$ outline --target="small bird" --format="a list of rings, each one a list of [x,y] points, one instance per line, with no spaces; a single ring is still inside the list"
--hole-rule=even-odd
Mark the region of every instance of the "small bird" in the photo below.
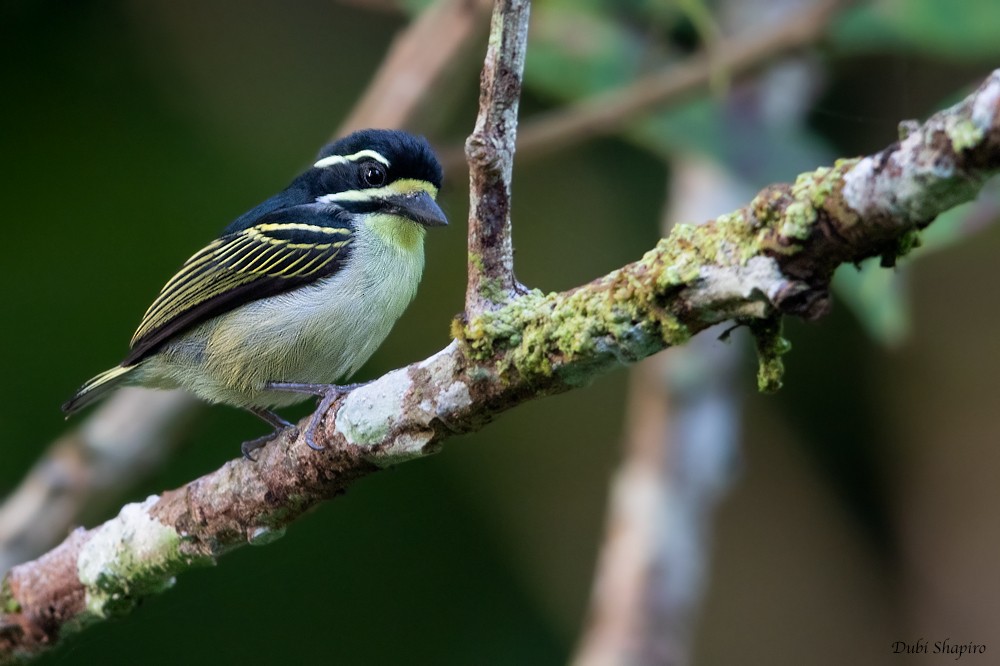
[[[129,353],[119,365],[87,381],[61,408],[67,416],[124,385],[186,390],[211,403],[223,403],[247,409],[275,428],[271,434],[243,443],[241,451],[248,458],[290,424],[270,409],[305,401],[311,395],[324,397],[317,415],[347,388],[332,384],[355,373],[382,343],[415,294],[424,266],[423,244],[426,228],[447,225],[447,219],[435,200],[442,181],[442,168],[426,140],[397,130],[361,130],[323,147],[314,165],[292,181],[286,189],[237,218],[218,237],[187,260],[150,305],[131,340]],[[306,443],[317,449],[313,439],[316,417],[306,430]]]

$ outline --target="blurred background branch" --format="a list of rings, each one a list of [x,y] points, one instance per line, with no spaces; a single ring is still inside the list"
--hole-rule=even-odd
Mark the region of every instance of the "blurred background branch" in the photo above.
[[[158,468],[189,431],[188,427],[196,412],[196,399],[181,392],[152,392],[127,388],[110,400],[85,422],[53,443],[0,508],[0,572],[5,572],[16,564],[34,558],[62,540],[73,526],[92,521],[106,511],[120,504],[121,496]]]
[[[739,358],[740,346],[718,340],[721,329],[694,338],[690,343],[639,362],[629,372],[628,401],[626,405],[623,458],[612,479],[606,527],[584,630],[574,662],[580,666],[690,664],[695,624],[702,602],[711,555],[711,536],[716,508],[728,489],[737,466],[741,426]],[[675,222],[711,219],[747,200],[751,193],[716,165],[693,155],[679,155],[673,164],[661,231],[665,237]]]
[[[47,256],[72,271],[41,271],[31,251],[8,255],[11,274],[32,275],[31,287],[6,294],[10,322],[2,337],[7,376],[0,411],[5,437],[0,493],[12,492],[39,453],[29,442],[54,439],[62,426],[54,407],[86,376],[121,357],[125,335],[178,260],[301,167],[361,94],[405,16],[427,7],[422,0],[354,5],[316,1],[289,6],[255,0],[190,4],[126,0],[114,3],[11,3],[3,9],[2,76],[12,102],[3,108],[8,219],[37,221],[8,228],[11,247],[33,247],[45,221]],[[942,634],[996,642],[998,534],[995,523],[997,454],[995,309],[988,305],[996,258],[998,188],[992,183],[979,201],[947,213],[923,234],[924,245],[893,272],[874,263],[838,271],[833,283],[840,306],[821,328],[791,324],[795,347],[785,393],[762,399],[743,380],[745,468],[718,515],[707,595],[692,647],[696,663],[893,664],[901,658],[885,648],[903,636]],[[612,448],[626,384],[620,373],[581,391],[525,406],[476,435],[477,446],[448,448],[437,460],[369,479],[273,549],[245,549],[217,571],[194,574],[168,596],[142,609],[142,621],[113,623],[56,657],[64,663],[125,663],[154,644],[161,660],[208,664],[220,651],[243,661],[322,660],[330,654],[327,640],[275,641],[272,636],[300,633],[302,616],[324,616],[344,660],[465,664],[488,651],[508,663],[559,663],[572,651],[591,579],[606,480],[618,456]],[[874,151],[892,141],[900,118],[918,118],[951,103],[997,65],[998,3],[876,0],[853,4],[832,21],[819,49],[801,49],[794,67],[778,58],[754,77],[682,96],[629,121],[614,138],[602,136],[520,162],[514,181],[518,277],[546,289],[565,289],[637,257],[653,242],[666,182],[678,154],[703,154],[754,189],[843,156]],[[785,2],[687,3],[550,0],[535,5],[522,114],[552,113],[698,56],[711,42],[689,8],[696,3],[718,29],[715,54],[746,24],[778,25],[799,9]],[[462,307],[465,237],[452,233],[431,244],[421,295],[361,378],[376,376],[441,348],[449,318]],[[423,127],[437,146],[458,145],[473,124],[475,58],[470,57],[469,74],[454,73]],[[129,493],[134,498],[181,484],[232,457],[228,446],[190,446]],[[253,422],[224,409],[211,409],[198,422],[197,442],[235,441],[259,435]],[[451,172],[441,198],[452,220],[465,216],[464,188]],[[245,616],[268,617],[269,632],[246,632]],[[553,251],[570,242],[575,250],[553,263]],[[273,614],[275,603],[299,609],[295,614]],[[574,220],[569,230],[550,224],[560,218]],[[245,584],[266,576],[268,590]],[[302,567],[321,553],[325,566]],[[108,255],[108,237],[122,250]]]
[[[716,511],[732,484],[742,436],[742,415],[739,365],[742,346],[720,340],[721,329],[696,338],[691,343],[638,363],[630,372],[623,455],[611,487],[605,533],[587,617],[574,660],[578,664],[682,665],[692,663],[694,631],[705,597]],[[786,2],[787,12],[776,17],[779,2],[743,2],[737,12],[732,11],[737,2],[719,2],[719,15],[726,25],[713,24],[710,30],[735,33],[729,53],[756,39],[767,48],[745,58],[740,66],[747,68],[761,56],[767,60],[754,78],[744,75],[739,85],[756,93],[735,95],[721,102],[740,115],[758,115],[767,106],[785,108],[781,122],[801,123],[815,87],[768,84],[773,72],[811,72],[810,63],[795,52],[824,37],[838,8],[838,3],[816,3],[803,7],[797,2]],[[713,219],[753,196],[750,188],[715,159],[679,150],[671,157],[661,234],[666,236],[673,224]],[[718,39],[708,43],[709,70],[719,71]],[[782,51],[779,45],[790,42],[799,48]],[[728,81],[728,73],[713,76],[712,81]],[[771,45],[780,49],[768,54]]]
[[[775,18],[773,23],[750,30],[739,30],[734,37],[721,43],[717,49],[679,62],[671,62],[659,70],[645,74],[620,86],[527,119],[519,133],[517,148],[519,159],[531,159],[598,136],[616,133],[641,116],[708,87],[711,82],[722,76],[726,79],[739,77],[764,67],[776,58],[815,44],[824,35],[837,11],[847,4],[844,0],[818,0],[790,10],[788,14]],[[448,168],[459,168],[463,162],[460,149],[452,148],[444,150],[441,157]]]
[[[187,426],[205,405],[181,393],[131,389],[119,392],[86,416],[86,420],[51,445],[17,488],[0,504],[0,576],[15,564],[32,559],[61,541],[74,526],[87,523],[119,503],[123,497],[152,474],[189,432]],[[486,30],[490,0],[438,0],[396,36],[395,42],[367,88],[335,136],[341,136],[361,127],[407,127],[419,114],[419,104],[437,96],[445,80],[455,75],[456,63],[468,61],[462,55]]]
[[[14,567],[0,585],[0,658],[33,655],[54,644],[66,633],[130,611],[145,597],[170,587],[177,576],[248,543],[266,544],[283,535],[287,525],[313,506],[337,496],[359,477],[438,452],[442,441],[456,434],[473,432],[520,403],[585,386],[598,375],[671,346],[680,346],[709,326],[731,320],[748,325],[757,339],[762,371],[777,373],[769,383],[780,383],[780,355],[788,351],[776,324],[774,337],[762,340],[757,321],[774,322],[787,314],[814,318],[827,313],[828,283],[836,266],[874,256],[894,260],[911,249],[911,238],[948,208],[974,198],[987,178],[1000,171],[1000,70],[996,70],[971,96],[911,128],[908,136],[879,153],[800,175],[795,185],[770,185],[742,208],[699,226],[679,225],[642,258],[594,281],[562,293],[527,292],[499,306],[487,302],[467,310],[467,321],[452,327],[456,340],[433,356],[358,387],[332,405],[320,403],[319,454],[299,436],[282,437],[261,451],[259,461],[236,460],[178,489],[124,507],[118,516],[91,530],[77,530],[60,546],[38,559]],[[490,42],[498,49],[485,60],[478,134],[489,139],[480,159],[495,169],[492,180],[509,173],[516,120],[511,115],[526,44],[527,2],[503,0],[495,11]],[[689,632],[689,611],[698,590],[692,563],[675,557],[651,603],[666,606],[671,623]],[[693,528],[699,545],[718,491],[718,462],[686,469],[675,479],[674,490],[695,490],[682,540]],[[490,207],[482,228],[497,229],[509,225],[509,189]],[[660,659],[679,647],[659,644],[649,646]],[[705,467],[711,483],[691,471]],[[507,84],[496,84],[501,71]]]

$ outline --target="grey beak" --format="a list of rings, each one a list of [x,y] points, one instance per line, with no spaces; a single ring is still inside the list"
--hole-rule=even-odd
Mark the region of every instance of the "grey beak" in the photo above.
[[[399,215],[412,220],[426,227],[446,226],[448,222],[444,213],[428,192],[422,191],[414,194],[388,196],[383,199],[386,212]]]

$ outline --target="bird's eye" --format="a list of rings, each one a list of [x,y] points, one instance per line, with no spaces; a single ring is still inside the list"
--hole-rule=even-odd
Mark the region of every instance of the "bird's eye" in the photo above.
[[[375,187],[379,187],[385,184],[387,177],[386,169],[383,165],[376,162],[366,162],[362,167],[362,174],[364,181],[368,186]]]

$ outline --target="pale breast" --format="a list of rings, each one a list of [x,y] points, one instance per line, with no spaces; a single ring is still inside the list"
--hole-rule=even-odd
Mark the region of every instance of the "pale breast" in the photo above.
[[[303,395],[263,390],[267,382],[333,383],[347,378],[359,369],[382,343],[415,294],[423,267],[423,247],[395,249],[374,238],[361,237],[353,251],[352,261],[337,274],[291,292],[247,304],[196,327],[169,344],[143,367],[148,384],[175,385],[186,388],[206,400],[244,406],[284,406],[303,400]]]

